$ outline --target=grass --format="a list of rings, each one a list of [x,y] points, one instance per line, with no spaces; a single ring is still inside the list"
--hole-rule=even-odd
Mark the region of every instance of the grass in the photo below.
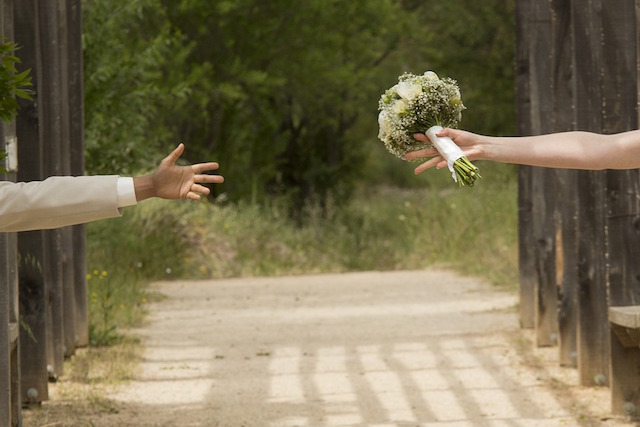
[[[147,293],[146,284],[154,280],[183,278],[194,279],[283,275],[370,270],[420,269],[435,265],[449,267],[464,274],[479,276],[500,287],[516,289],[517,283],[517,186],[512,167],[503,165],[485,165],[481,167],[484,178],[473,188],[458,188],[443,171],[421,177],[424,186],[404,189],[380,185],[360,188],[353,200],[341,207],[332,200],[325,200],[324,209],[313,203],[306,206],[303,225],[295,224],[287,218],[288,206],[276,199],[263,204],[175,201],[151,200],[127,210],[123,218],[95,223],[89,226],[88,249],[91,340],[94,345],[108,345],[118,341],[120,329],[139,324],[144,315],[145,304],[154,296]]]

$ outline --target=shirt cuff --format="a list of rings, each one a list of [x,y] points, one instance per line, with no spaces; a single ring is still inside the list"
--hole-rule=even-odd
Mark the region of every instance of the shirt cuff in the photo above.
[[[117,200],[118,208],[120,208],[137,204],[137,201],[135,193],[135,189],[132,177],[119,177],[117,181]]]

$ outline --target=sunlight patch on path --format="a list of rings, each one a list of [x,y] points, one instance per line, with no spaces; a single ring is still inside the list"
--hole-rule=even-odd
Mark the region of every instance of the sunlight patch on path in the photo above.
[[[142,403],[154,405],[185,405],[204,404],[213,384],[211,377],[211,359],[215,356],[211,348],[205,347],[198,347],[193,343],[185,342],[182,346],[155,346],[151,343],[147,345],[137,378],[126,387],[113,396],[114,400],[131,403]]]
[[[357,346],[338,346],[318,348],[311,357],[315,357],[314,370],[302,372],[300,361],[305,351],[292,347],[280,348],[274,352],[270,363],[271,383],[268,401],[321,405],[324,414],[321,425],[311,417],[287,416],[271,421],[270,426],[276,427],[320,425],[330,427],[382,426],[457,427],[476,426],[479,419],[489,427],[511,426],[526,427],[559,425],[579,426],[534,376],[534,372],[526,372],[522,366],[515,367],[506,341],[496,338],[488,345],[479,338],[440,338],[435,345],[429,346],[421,342],[395,343],[390,350],[377,345]],[[372,405],[382,412],[384,419],[371,419],[366,409]],[[525,406],[511,393],[530,393],[530,399]],[[358,378],[348,369],[355,364],[361,367]],[[505,352],[496,357],[495,346],[504,346]],[[315,387],[306,388],[301,385],[311,381]],[[496,367],[505,368],[507,371],[496,371]],[[367,397],[374,400],[366,402]]]

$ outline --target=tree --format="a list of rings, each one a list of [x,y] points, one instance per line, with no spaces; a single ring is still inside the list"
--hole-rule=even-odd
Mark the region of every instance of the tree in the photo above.
[[[181,134],[202,142],[202,155],[216,154],[229,178],[227,188],[236,197],[251,196],[254,200],[264,193],[292,196],[298,209],[309,198],[335,193],[340,197],[346,197],[359,173],[363,151],[362,139],[351,132],[362,115],[376,115],[378,90],[375,77],[380,61],[397,42],[403,32],[403,12],[396,2],[387,0],[354,0],[350,1],[244,0],[211,3],[205,0],[190,0],[170,8],[169,16],[176,27],[195,43],[188,65],[202,70],[201,89],[195,92],[195,102],[190,103],[178,125]]]
[[[222,187],[232,200],[260,201],[273,195],[289,197],[296,213],[309,199],[323,200],[331,194],[337,201],[347,200],[355,185],[362,179],[370,152],[380,148],[377,138],[377,102],[382,92],[396,82],[398,75],[406,71],[421,73],[429,69],[459,80],[467,107],[462,126],[481,133],[510,133],[515,127],[513,96],[513,0],[477,2],[450,0],[423,2],[412,0],[146,0],[84,0],[84,21],[87,165],[90,172],[125,171],[145,166],[142,159],[153,159],[164,144],[185,141],[190,155],[218,160],[227,179]]]
[[[83,0],[83,45],[84,67],[86,169],[92,173],[128,173],[154,165],[157,158],[163,155],[169,145],[177,145],[179,139],[168,131],[167,122],[173,112],[180,109],[187,102],[190,89],[189,80],[183,78],[184,61],[189,51],[183,37],[170,26],[164,14],[164,8],[158,0]]]

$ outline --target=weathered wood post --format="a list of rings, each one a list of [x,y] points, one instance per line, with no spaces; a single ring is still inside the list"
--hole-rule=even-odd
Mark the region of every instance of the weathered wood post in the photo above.
[[[84,151],[84,102],[83,79],[82,34],[81,0],[67,0],[68,55],[68,85],[70,158],[70,174],[76,176],[85,174]],[[73,226],[74,282],[75,322],[76,346],[85,346],[89,345],[88,326],[88,315],[86,249],[86,225]]]
[[[617,1],[602,10],[603,30],[603,124],[605,133],[615,133],[638,128],[638,32],[637,26],[640,3]],[[606,171],[607,220],[609,260],[608,276],[609,288],[609,306],[628,306],[640,304],[640,203],[640,170]],[[626,348],[621,341],[612,335],[610,340],[611,366],[612,412],[620,414],[638,415],[640,411],[640,346]]]
[[[606,319],[607,301],[606,252],[604,205],[605,171],[579,171],[578,176],[578,296],[578,335],[577,339],[579,379],[581,385],[608,384],[609,348],[608,343],[608,328],[602,320]],[[572,10],[574,38],[574,68],[575,74],[574,97],[576,129],[585,131],[602,132],[602,102],[603,98],[602,75],[603,50],[601,40],[603,23],[600,15],[603,5],[601,0],[591,0],[588,6],[572,1]]]
[[[566,366],[575,366],[577,362],[576,344],[577,332],[577,309],[576,305],[577,279],[577,238],[576,231],[577,209],[576,195],[577,189],[577,171],[572,170],[559,169],[555,171],[556,199],[554,218],[555,225],[556,273],[556,283],[558,287],[558,339],[560,364]],[[550,0],[552,60],[551,60],[553,109],[551,128],[553,132],[574,130],[573,93],[573,46],[571,8],[571,0]]]
[[[535,276],[532,225],[532,215],[531,186],[532,168],[527,166],[518,166],[518,233],[519,273],[519,315],[521,328],[535,328]],[[516,58],[516,85],[518,134],[524,136],[532,134],[531,113],[530,59],[531,51],[529,44],[525,42],[531,31],[528,18],[531,12],[532,2],[528,1],[517,1],[515,6],[516,16],[516,37],[517,41]]]
[[[57,103],[60,116],[60,146],[61,170],[63,175],[71,175],[70,123],[69,118],[69,86],[68,82],[69,68],[67,9],[66,0],[56,0],[56,16],[58,39],[57,45],[58,49],[59,75],[57,76],[59,83],[59,97],[55,99]],[[60,256],[62,268],[63,324],[63,354],[68,357],[74,354],[76,345],[75,314],[76,305],[75,300],[74,258],[73,239],[73,227],[66,227],[60,230],[61,234]]]
[[[58,24],[58,1],[37,1],[41,56],[42,66],[42,79],[39,87],[40,93],[39,101],[42,109],[42,115],[40,119],[41,139],[43,144],[46,176],[64,174],[61,149],[62,125],[62,115],[59,107],[60,99],[63,95],[61,88],[61,68],[59,51],[60,47]],[[63,373],[64,351],[64,309],[62,247],[64,236],[63,230],[57,229],[45,232],[47,240],[48,261],[45,265],[45,279],[49,284],[50,294],[47,319],[48,323],[48,363],[51,367],[51,375],[55,377]]]
[[[557,300],[558,296],[556,278],[555,218],[556,194],[555,171],[547,168],[532,168],[532,226],[537,290],[535,294],[536,298],[535,310],[536,330],[536,341],[538,346],[547,346],[556,345],[558,329]],[[553,101],[552,90],[553,86],[552,67],[551,13],[548,2],[534,1],[531,12],[531,32],[529,36],[530,49],[532,54],[530,64],[531,112],[532,134],[548,133],[552,130],[553,112]]]
[[[47,331],[46,312],[48,293],[47,287],[48,283],[44,276],[47,259],[46,237],[43,231],[20,232],[18,238],[21,257],[20,268],[20,310],[23,321],[29,329],[29,333],[24,333],[21,342],[22,388],[22,402],[41,402],[48,399],[47,343]],[[17,132],[20,143],[19,155],[20,169],[18,177],[21,181],[41,180],[45,178],[44,171],[45,161],[39,124],[40,110],[40,87],[42,75],[38,21],[38,11],[36,0],[22,0],[14,4],[16,31],[16,41],[22,48],[20,53],[23,67],[31,69],[32,82],[35,93],[34,102],[20,101],[21,107],[16,120]]]
[[[17,252],[17,235],[13,233],[0,233],[0,425],[13,426],[21,426],[20,365],[18,291]],[[0,4],[0,33],[7,39],[12,40],[14,28],[13,21],[13,0],[3,0]],[[0,143],[4,149],[10,143],[10,152],[17,149],[17,142],[15,130],[15,120],[10,122],[3,123],[0,127]],[[10,156],[3,166],[9,171],[3,178],[7,180],[15,181],[17,165],[15,157]]]

